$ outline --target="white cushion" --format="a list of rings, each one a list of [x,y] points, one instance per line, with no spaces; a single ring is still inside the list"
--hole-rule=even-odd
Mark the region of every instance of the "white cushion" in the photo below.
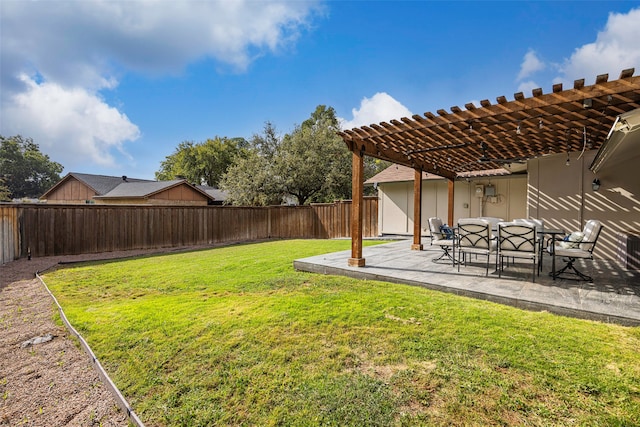
[[[559,242],[558,244],[561,248],[566,249],[578,248],[580,246],[580,242],[584,239],[584,233],[582,232],[574,232],[569,235],[567,239]]]
[[[572,248],[566,249],[556,245],[555,248],[555,255],[561,257],[581,258],[592,259],[592,254],[588,251],[583,250],[579,248]]]
[[[443,239],[443,235],[440,230],[441,225],[442,227],[442,222],[440,218],[436,217],[432,217],[428,219],[429,226],[432,239],[437,240]]]
[[[592,250],[594,243],[593,243],[596,238],[602,227],[601,222],[597,220],[590,220],[586,222],[583,232],[584,234],[583,241],[592,243],[584,243],[580,244],[580,248],[584,250]]]
[[[544,228],[544,220],[532,218],[530,219],[515,219],[514,218],[513,223],[515,223],[534,225],[538,231]]]

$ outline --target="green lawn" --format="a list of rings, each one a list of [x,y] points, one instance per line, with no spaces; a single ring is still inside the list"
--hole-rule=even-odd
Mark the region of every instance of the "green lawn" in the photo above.
[[[530,312],[409,286],[295,272],[292,267],[293,259],[350,248],[350,241],[295,240],[233,246],[202,251],[76,266],[48,273],[45,279],[74,325],[83,334],[117,385],[147,425],[209,426],[214,425],[354,425],[547,425],[618,426],[640,425],[640,329]]]

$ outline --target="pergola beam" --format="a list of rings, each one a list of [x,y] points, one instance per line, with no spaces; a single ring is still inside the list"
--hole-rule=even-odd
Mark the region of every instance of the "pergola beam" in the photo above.
[[[586,128],[591,148],[596,149],[602,144],[616,116],[624,112],[640,107],[640,76],[633,77],[634,69],[621,71],[619,80],[609,81],[606,75],[598,76],[594,85],[585,87],[584,79],[576,80],[572,89],[562,90],[562,85],[556,84],[551,92],[546,94],[539,88],[532,90],[532,97],[527,98],[523,93],[514,94],[514,101],[508,101],[504,96],[496,97],[497,104],[491,104],[488,100],[480,101],[480,108],[468,102],[463,109],[454,105],[450,113],[442,109],[438,110],[438,115],[429,112],[419,115],[361,127],[339,133],[347,145],[356,137],[365,147],[364,154],[452,179],[464,172],[498,169],[502,166],[497,162],[487,162],[480,164],[476,161],[482,154],[480,144],[485,143],[495,158],[503,159],[520,158],[532,158],[548,154],[582,150],[585,143],[582,130]],[[458,145],[468,145],[459,150]]]
[[[352,239],[351,252],[351,257],[348,261],[349,266],[361,267],[365,265],[365,259],[363,258],[362,247],[363,234],[362,232],[363,210],[364,171],[363,152],[356,149],[352,153],[352,201],[351,224],[351,235]]]
[[[421,220],[422,198],[422,171],[419,169],[415,169],[414,174],[414,212],[413,243],[411,247],[412,250],[422,250],[423,248],[421,241]]]

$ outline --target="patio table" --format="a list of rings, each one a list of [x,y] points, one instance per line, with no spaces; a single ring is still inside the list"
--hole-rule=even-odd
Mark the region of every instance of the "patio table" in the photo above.
[[[565,234],[564,230],[560,229],[540,228],[536,230],[538,235],[543,237],[543,240],[545,235],[549,235],[551,236],[550,240],[552,241],[551,248],[551,252],[550,252],[552,259],[552,270],[550,273],[554,281],[556,279],[555,268],[555,240],[556,240],[555,236],[559,235],[563,235]]]

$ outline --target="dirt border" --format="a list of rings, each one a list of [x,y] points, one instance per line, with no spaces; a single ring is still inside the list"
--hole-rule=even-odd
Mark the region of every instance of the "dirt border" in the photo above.
[[[50,290],[43,278],[37,271],[36,277],[50,296],[58,310],[60,316],[68,331],[79,341],[80,345],[91,361],[101,380],[112,395],[119,408],[126,413],[128,420],[136,426],[141,427],[145,426],[129,404],[115,384],[111,379],[94,353],[86,341],[73,326],[70,322],[56,298]]]
[[[56,306],[43,284],[35,277],[36,273],[46,271],[59,265],[79,262],[122,259],[150,255],[207,249],[213,246],[190,247],[114,252],[107,253],[21,259],[0,266],[0,398],[0,426],[40,426],[45,427],[68,426],[103,426],[124,427],[130,425],[127,414],[120,409],[107,383],[101,379],[99,373],[94,367],[92,358],[81,349],[81,343],[68,330],[56,323]],[[44,343],[22,347],[22,343],[30,339],[47,335],[53,335],[53,340]]]

